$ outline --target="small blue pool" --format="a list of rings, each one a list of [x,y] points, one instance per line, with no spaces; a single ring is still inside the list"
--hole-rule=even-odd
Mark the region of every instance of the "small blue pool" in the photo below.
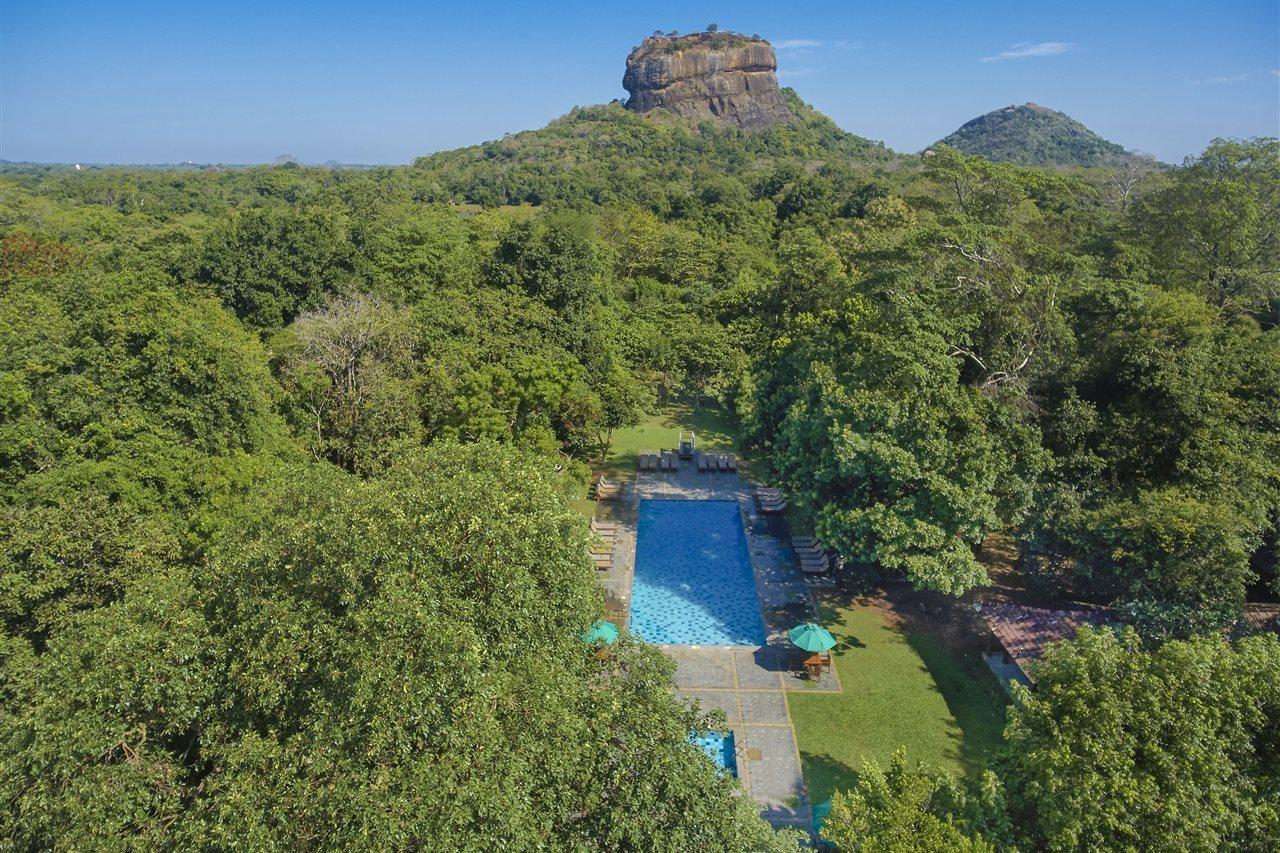
[[[765,633],[745,536],[737,501],[647,500],[640,502],[637,532],[637,549],[631,599],[630,632],[650,643],[702,645],[764,645]]]
[[[708,754],[716,765],[730,773],[736,778],[737,774],[734,736],[732,731],[723,732],[711,731],[702,736],[692,735],[691,740]]]

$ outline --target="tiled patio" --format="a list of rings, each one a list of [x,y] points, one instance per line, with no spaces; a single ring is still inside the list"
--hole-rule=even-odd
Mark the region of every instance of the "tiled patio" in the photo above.
[[[784,523],[758,513],[749,486],[734,472],[700,472],[687,460],[674,472],[638,472],[617,501],[601,503],[598,517],[620,524],[613,568],[599,575],[616,608],[628,614],[635,557],[635,518],[641,499],[692,499],[737,500],[741,511],[767,638],[765,647],[664,645],[660,647],[677,662],[676,693],[706,711],[719,710],[734,733],[740,782],[772,824],[810,827],[811,812],[801,770],[800,758],[786,700],[786,690],[840,691],[834,670],[813,684],[799,670],[799,656],[789,645],[784,632],[798,622],[814,619],[816,612],[808,583],[795,566]]]

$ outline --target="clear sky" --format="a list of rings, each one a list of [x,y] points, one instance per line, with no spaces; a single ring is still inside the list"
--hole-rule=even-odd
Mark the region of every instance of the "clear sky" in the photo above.
[[[903,151],[917,151],[973,117],[1009,103],[1036,102],[1067,112],[1110,140],[1175,163],[1219,136],[1280,135],[1280,2],[1269,0],[1110,2],[954,2],[661,2],[468,3],[227,0],[209,3],[0,0],[0,158],[60,162],[264,162],[287,152],[307,162],[404,163],[416,156],[540,126],[573,107],[626,97],[621,85],[625,54],[653,29],[695,31],[714,21],[723,29],[762,34],[777,46],[781,80],[845,128]]]

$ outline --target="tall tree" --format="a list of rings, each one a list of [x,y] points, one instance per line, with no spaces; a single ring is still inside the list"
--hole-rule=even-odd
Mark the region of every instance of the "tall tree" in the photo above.
[[[1172,171],[1167,181],[1142,198],[1131,208],[1139,238],[1148,249],[1160,282],[1189,289],[1216,306],[1244,312],[1268,313],[1274,325],[1280,301],[1280,140],[1263,138],[1247,141],[1216,140],[1201,154]]]

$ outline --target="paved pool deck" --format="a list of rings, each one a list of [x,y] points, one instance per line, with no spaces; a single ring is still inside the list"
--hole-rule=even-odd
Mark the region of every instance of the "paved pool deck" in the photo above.
[[[706,711],[721,710],[735,737],[739,778],[747,794],[761,807],[763,817],[776,826],[811,828],[811,806],[803,779],[800,755],[786,697],[786,691],[837,692],[841,689],[834,669],[813,684],[798,669],[800,658],[787,642],[785,630],[802,621],[816,620],[816,609],[808,582],[796,567],[784,521],[759,514],[749,485],[733,472],[698,472],[694,463],[685,461],[673,472],[638,472],[618,500],[599,503],[598,518],[619,524],[612,569],[598,574],[608,594],[613,615],[621,620],[629,618],[631,585],[635,561],[635,524],[641,500],[736,500],[743,520],[766,636],[764,646],[723,646],[659,645],[676,663],[676,695]]]

